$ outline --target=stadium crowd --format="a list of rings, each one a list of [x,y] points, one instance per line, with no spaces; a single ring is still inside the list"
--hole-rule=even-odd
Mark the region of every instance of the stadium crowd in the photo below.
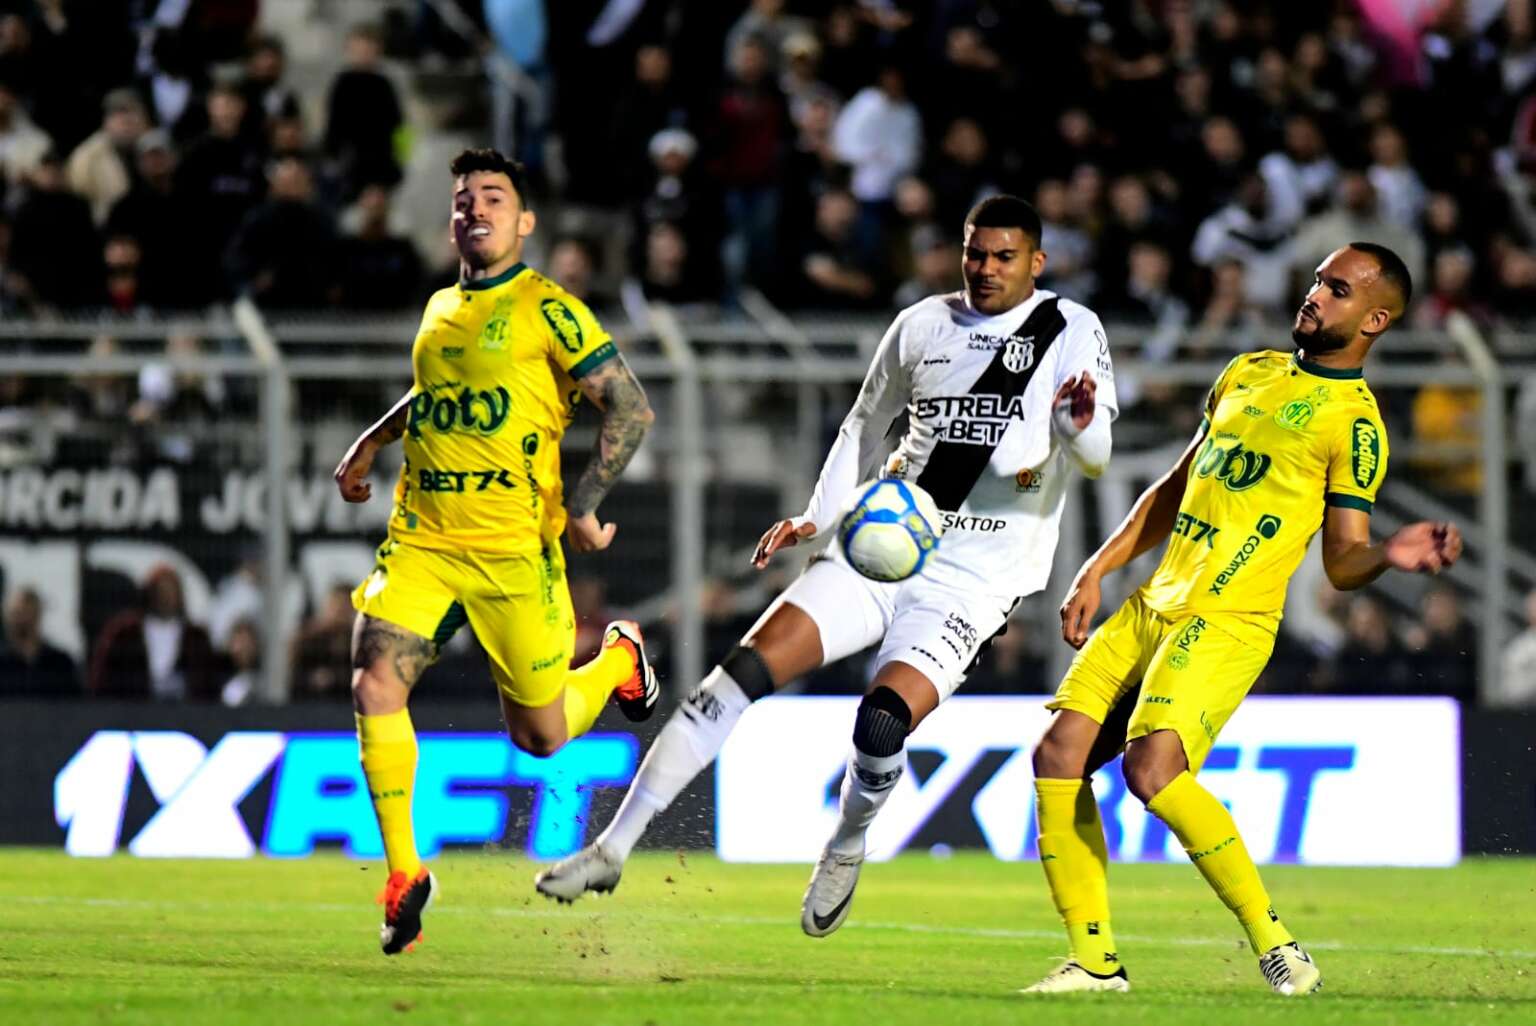
[[[1316,262],[1342,240],[1365,237],[1394,247],[1420,282],[1411,323],[1433,329],[1458,310],[1488,330],[1517,329],[1536,319],[1536,29],[1532,0],[1384,4],[1339,0],[1236,3],[1217,0],[967,0],[831,2],[674,0],[624,5],[623,24],[593,25],[594,4],[547,5],[548,42],[525,62],[548,102],[517,111],[519,155],[531,168],[534,204],[546,217],[537,264],[601,310],[635,297],[707,310],[732,307],[754,289],[786,309],[880,313],[958,284],[958,225],[976,199],[1003,189],[1033,198],[1045,221],[1046,286],[1096,307],[1107,323],[1135,327],[1152,359],[1266,346]],[[138,314],[203,308],[245,292],[271,310],[415,310],[455,267],[394,229],[393,195],[407,168],[410,137],[400,72],[471,56],[426,3],[382,2],[383,22],[351,29],[316,125],[287,79],[284,41],[257,34],[258,0],[0,0],[0,315]],[[178,613],[163,579],[92,641],[84,672],[38,638],[38,596],[6,591],[3,688],[105,693],[241,700],[258,658],[257,621],[225,625],[210,639]],[[1319,600],[1334,625],[1277,659],[1269,686],[1291,690],[1375,689],[1471,696],[1475,632],[1451,589],[1435,589],[1396,621],[1372,595]],[[66,398],[87,420],[143,427],[111,442],[140,447],[127,458],[184,459],[197,424],[254,408],[249,394],[164,367],[130,380],[79,378]],[[310,693],[345,695],[344,608],[338,596],[307,622],[295,646],[295,680]],[[1475,440],[1476,393],[1428,383],[1398,420],[1414,438]],[[1000,639],[974,687],[1007,688],[1036,672],[1046,643],[1035,620]],[[1511,701],[1536,704],[1536,635],[1523,635],[1509,649]],[[504,51],[512,52],[498,0],[455,0]],[[1455,462],[1423,467],[1452,496],[1476,493],[1479,471]],[[0,422],[33,400],[26,379],[0,380]],[[131,686],[101,668],[121,657],[146,670]],[[1186,396],[1150,395],[1147,410],[1193,409]],[[166,341],[168,356],[207,345],[185,334]],[[164,667],[190,644],[197,673]],[[723,590],[716,619],[746,616]]]

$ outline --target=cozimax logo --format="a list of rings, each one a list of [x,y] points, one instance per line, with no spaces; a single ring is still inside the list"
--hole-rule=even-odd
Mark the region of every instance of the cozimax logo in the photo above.
[[[382,843],[359,762],[357,739],[351,734],[252,732],[229,732],[210,749],[191,735],[173,731],[101,731],[91,736],[54,778],[54,812],[71,855],[111,855],[120,845],[136,769],[159,808],[127,844],[135,856],[247,858],[258,851],[250,827],[261,833],[260,851],[277,856],[307,855],[323,842],[339,842],[351,854],[373,858],[382,854]],[[635,770],[638,742],[629,734],[588,734],[546,760],[517,751],[502,734],[419,734],[420,759],[413,804],[420,853],[433,855],[446,843],[502,842],[508,829],[511,788],[533,792],[527,851],[539,858],[561,857],[580,846],[593,788],[626,785]],[[253,796],[270,792],[264,803]]]

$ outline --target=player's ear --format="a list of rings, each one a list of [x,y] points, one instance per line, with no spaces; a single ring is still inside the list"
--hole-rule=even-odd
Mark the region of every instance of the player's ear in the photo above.
[[[1031,278],[1038,278],[1043,274],[1047,261],[1047,253],[1042,249],[1036,249],[1031,258]]]
[[[1392,316],[1391,311],[1384,307],[1377,307],[1368,312],[1361,326],[1361,333],[1374,338],[1385,332],[1392,325]]]
[[[532,210],[524,209],[519,216],[517,231],[518,237],[522,238],[526,237],[532,233],[536,225],[536,216]]]

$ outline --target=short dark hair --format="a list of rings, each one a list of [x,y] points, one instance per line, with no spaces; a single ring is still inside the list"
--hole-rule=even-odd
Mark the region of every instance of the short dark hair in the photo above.
[[[966,216],[965,226],[971,228],[1020,228],[1036,249],[1040,249],[1042,237],[1042,222],[1034,206],[1022,198],[1013,195],[1001,194],[986,198],[975,205]]]
[[[526,168],[522,163],[506,156],[494,148],[475,148],[464,150],[454,157],[449,168],[455,178],[477,172],[503,173],[508,177],[523,206],[527,208],[526,179]]]
[[[1407,309],[1412,299],[1413,287],[1411,273],[1402,258],[1389,248],[1376,243],[1358,241],[1349,243],[1349,248],[1366,254],[1376,261],[1380,270],[1380,278],[1396,290],[1400,298],[1401,306],[1394,320],[1401,316]]]

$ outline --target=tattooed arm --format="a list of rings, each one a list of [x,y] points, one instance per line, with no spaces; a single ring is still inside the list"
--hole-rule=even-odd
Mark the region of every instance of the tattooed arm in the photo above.
[[[338,465],[333,476],[344,499],[349,502],[358,503],[367,501],[371,494],[371,487],[366,479],[378,450],[402,437],[407,427],[410,403],[414,394],[413,390],[407,392],[384,416],[356,439]]]
[[[638,448],[655,417],[642,387],[621,356],[605,362],[578,381],[580,389],[603,413],[598,444],[590,461],[568,495],[566,503],[569,516],[567,530],[573,550],[580,552],[605,549],[614,537],[616,525],[601,523],[594,513]]]

